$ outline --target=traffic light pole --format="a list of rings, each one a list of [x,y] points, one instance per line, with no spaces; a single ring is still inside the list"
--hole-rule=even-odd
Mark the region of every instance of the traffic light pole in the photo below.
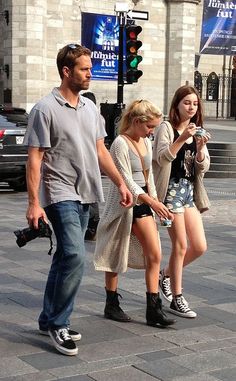
[[[124,55],[123,49],[123,45],[124,37],[123,39],[124,31],[124,21],[125,23],[124,13],[120,13],[119,16],[119,46],[118,65],[118,77],[117,96],[117,108],[123,109],[123,90],[124,86],[123,71],[123,53]]]
[[[131,23],[130,20],[127,20],[127,15],[129,11],[129,6],[127,3],[123,3],[117,2],[115,6],[115,10],[119,23],[119,35],[118,70],[117,93],[117,103],[113,104],[104,104],[103,115],[109,122],[106,121],[106,125],[109,125],[109,135],[108,133],[109,141],[109,146],[118,134],[118,130],[119,124],[121,117],[122,112],[126,105],[123,102],[123,95],[124,85],[132,83],[137,82],[138,78],[142,75],[142,71],[136,69],[138,64],[141,60],[141,56],[138,56],[137,51],[142,44],[140,41],[137,41],[137,35],[141,32],[142,28],[138,26],[132,30],[130,30],[129,40],[133,40],[128,42],[135,48],[135,51],[131,50],[130,51],[129,55],[132,56],[132,60],[128,62],[129,66],[129,81],[124,81],[124,32],[126,37],[126,68],[127,66],[127,25],[134,25],[135,23]],[[113,106],[109,109],[108,108],[109,106]],[[126,75],[127,78],[127,72]]]

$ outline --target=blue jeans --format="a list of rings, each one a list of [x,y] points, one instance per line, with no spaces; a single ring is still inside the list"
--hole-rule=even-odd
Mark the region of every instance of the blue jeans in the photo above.
[[[39,327],[43,330],[67,327],[70,323],[69,318],[73,310],[74,300],[82,278],[84,267],[85,252],[84,237],[88,222],[89,216],[89,204],[84,205],[77,201],[63,201],[51,205],[45,208],[47,216],[52,225],[57,241],[57,249],[53,256],[52,262],[47,281],[44,297],[43,310],[39,317]]]

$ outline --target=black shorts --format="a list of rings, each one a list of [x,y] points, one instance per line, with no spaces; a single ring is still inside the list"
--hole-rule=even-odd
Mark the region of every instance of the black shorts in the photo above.
[[[133,222],[136,218],[140,218],[148,216],[153,216],[153,213],[149,205],[145,204],[140,204],[142,205],[135,205],[133,208]]]
[[[135,205],[133,208],[133,222],[136,218],[140,218],[148,216],[153,216],[153,213],[149,205],[142,203],[144,204],[139,205]],[[141,188],[147,193],[147,187],[145,186]]]

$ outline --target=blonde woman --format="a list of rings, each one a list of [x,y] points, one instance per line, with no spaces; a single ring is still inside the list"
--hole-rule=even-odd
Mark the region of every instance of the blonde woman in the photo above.
[[[118,274],[126,272],[128,267],[145,268],[146,292],[147,301],[146,318],[147,324],[153,326],[161,325],[166,326],[173,324],[174,320],[168,318],[163,311],[158,291],[158,280],[161,258],[161,249],[158,231],[154,217],[154,212],[161,218],[167,218],[172,219],[171,214],[165,206],[157,199],[152,172],[152,148],[149,136],[153,133],[155,128],[159,125],[162,114],[160,110],[148,100],[138,100],[131,103],[123,115],[120,124],[120,134],[112,144],[110,152],[117,168],[133,196],[134,206],[126,210],[121,207],[118,193],[115,187],[110,183],[104,211],[99,223],[97,233],[97,239],[94,262],[96,270],[105,271],[106,303],[104,313],[105,318],[123,322],[127,322],[132,319],[120,308],[117,290],[118,286]]]

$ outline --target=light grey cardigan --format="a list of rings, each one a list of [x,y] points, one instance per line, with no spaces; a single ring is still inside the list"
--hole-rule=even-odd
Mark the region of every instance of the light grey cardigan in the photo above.
[[[145,262],[141,245],[135,236],[131,233],[133,216],[133,207],[127,208],[120,206],[120,195],[117,187],[111,182],[110,182],[104,210],[100,219],[98,226],[94,261],[95,269],[97,270],[120,273],[127,271],[127,267],[138,268],[145,268]],[[112,144],[110,152],[112,157],[128,188],[131,192],[133,196],[134,204],[137,204],[137,200],[139,195],[144,193],[143,189],[134,182],[132,177],[132,173],[129,155],[129,147],[126,140],[122,136],[118,136]],[[153,176],[152,168],[150,168],[148,175],[148,179],[150,195],[156,198],[156,193]],[[150,139],[146,138],[145,141],[149,154],[152,160],[152,147]]]
[[[163,202],[165,198],[167,191],[170,178],[171,169],[172,161],[177,157],[171,153],[169,148],[170,144],[174,141],[174,132],[172,127],[170,123],[164,120],[156,130],[153,148],[153,168],[154,180],[156,188],[158,199]],[[210,158],[208,150],[205,145],[205,156],[203,162],[198,162],[195,157],[195,170],[194,191],[194,201],[198,209],[201,213],[209,209],[210,203],[203,182],[204,173],[209,169],[210,165]]]

